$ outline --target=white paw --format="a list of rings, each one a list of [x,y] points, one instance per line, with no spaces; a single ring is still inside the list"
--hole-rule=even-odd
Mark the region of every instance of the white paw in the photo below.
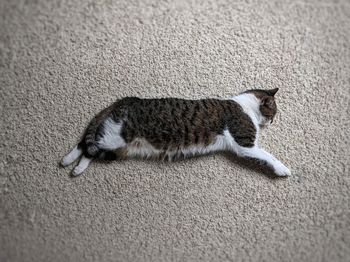
[[[61,165],[64,167],[65,167],[71,164],[72,162],[70,157],[69,156],[65,156],[61,161]]]
[[[61,165],[65,167],[71,164],[79,158],[82,154],[82,150],[76,146],[70,153],[63,157],[62,162],[61,160]]]
[[[291,176],[291,171],[284,165],[280,162],[278,162],[278,163],[274,165],[274,170],[276,175],[279,176]]]
[[[86,168],[78,165],[79,166],[76,166],[73,170],[72,174],[73,176],[77,176],[83,173]]]

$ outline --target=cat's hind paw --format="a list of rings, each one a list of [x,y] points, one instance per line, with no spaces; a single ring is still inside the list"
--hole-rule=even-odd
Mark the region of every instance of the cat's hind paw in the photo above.
[[[79,158],[82,154],[82,151],[77,145],[70,153],[63,157],[63,158],[60,163],[62,167],[65,167],[71,164]]]
[[[71,175],[74,176],[78,176],[82,174],[86,168],[79,166],[77,166],[72,170]]]
[[[92,160],[92,158],[88,158],[84,156],[83,156],[80,161],[78,165],[74,168],[72,172],[72,176],[78,176],[84,172],[87,168]]]
[[[65,156],[60,162],[60,166],[65,167],[66,167],[74,162],[74,160],[72,160],[69,156]]]

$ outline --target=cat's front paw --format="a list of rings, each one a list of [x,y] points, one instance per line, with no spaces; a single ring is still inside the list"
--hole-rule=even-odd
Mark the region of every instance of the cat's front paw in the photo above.
[[[275,175],[276,174],[278,176],[291,176],[291,171],[284,165],[280,162],[278,163],[274,166]]]

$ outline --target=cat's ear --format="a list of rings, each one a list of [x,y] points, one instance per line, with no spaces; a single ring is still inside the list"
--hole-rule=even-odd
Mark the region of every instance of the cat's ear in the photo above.
[[[269,108],[273,108],[274,104],[274,98],[270,96],[266,96],[262,98],[261,103],[262,105],[267,107]]]
[[[279,89],[280,88],[277,88],[269,90],[266,91],[268,95],[273,96],[276,94]]]

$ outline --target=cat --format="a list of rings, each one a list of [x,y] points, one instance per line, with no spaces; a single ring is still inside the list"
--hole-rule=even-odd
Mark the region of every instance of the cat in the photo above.
[[[93,159],[110,160],[124,159],[130,157],[152,158],[162,160],[173,160],[200,154],[205,154],[218,151],[229,151],[239,156],[256,159],[270,166],[277,176],[291,176],[291,171],[272,155],[259,147],[258,142],[260,129],[268,126],[272,123],[277,111],[275,95],[279,88],[270,90],[254,89],[246,91],[230,99],[208,99],[190,100],[175,98],[145,99],[134,97],[128,97],[118,100],[95,116],[88,126],[81,140],[75,148],[61,160],[61,166],[68,166],[81,157],[79,163],[73,170],[72,175],[77,176],[84,172]]]

